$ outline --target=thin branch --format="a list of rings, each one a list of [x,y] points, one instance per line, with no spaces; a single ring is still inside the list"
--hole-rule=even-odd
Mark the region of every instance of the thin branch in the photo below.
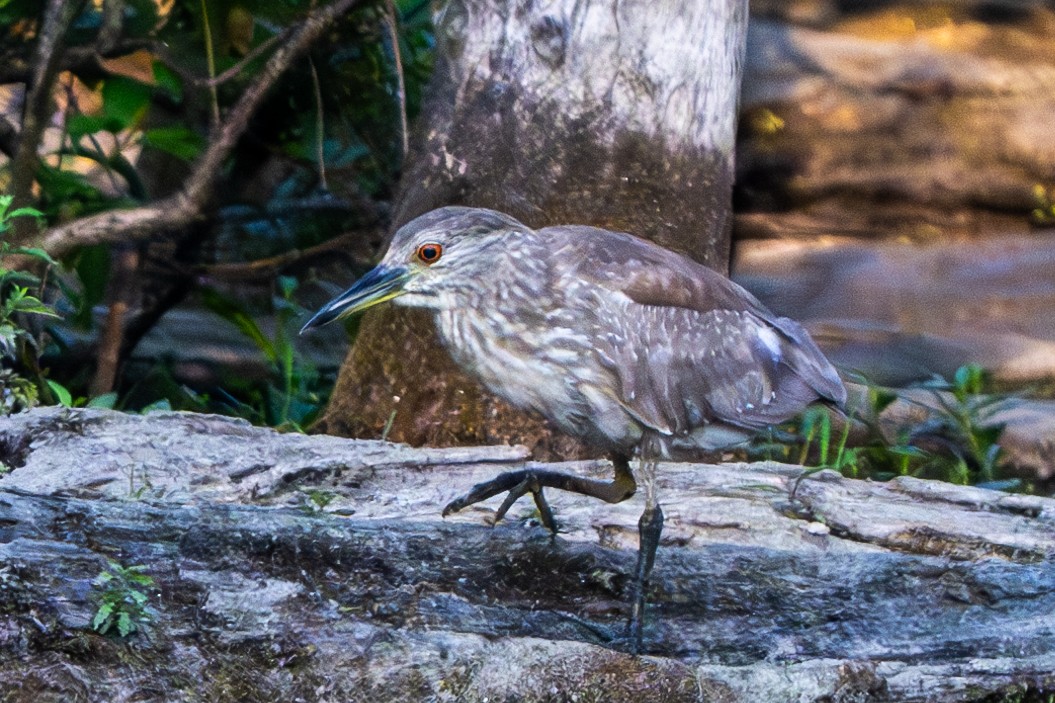
[[[82,78],[104,74],[105,70],[101,66],[101,60],[117,58],[142,50],[150,52],[188,84],[199,87],[219,86],[235,78],[243,72],[251,62],[257,59],[276,44],[286,40],[294,28],[287,29],[271,37],[252,49],[244,58],[214,78],[200,76],[185,67],[164,43],[148,38],[123,39],[106,49],[96,46],[67,47],[59,67],[60,72],[69,71]],[[26,83],[31,79],[30,63],[23,58],[9,56],[6,62],[0,62],[0,85]]]
[[[319,180],[319,186],[324,191],[328,190],[325,165],[324,144],[324,132],[325,126],[320,82],[314,61],[309,58],[309,64],[313,81],[316,112],[316,146]]]
[[[255,47],[235,64],[215,77],[207,79],[197,78],[191,79],[195,84],[211,87],[215,87],[235,78],[254,60],[271,48],[274,44],[288,37],[289,30],[278,34],[274,35]]]
[[[96,41],[96,50],[100,53],[105,53],[114,49],[120,40],[123,27],[123,16],[125,8],[125,0],[103,0],[101,12],[101,25]]]
[[[406,157],[409,150],[409,135],[406,100],[405,80],[398,34],[397,15],[394,0],[387,0],[387,17],[385,23],[388,29],[394,57],[398,90],[399,111],[402,143],[402,157]]]
[[[68,139],[70,144],[70,151],[76,154],[90,158],[103,167],[115,193],[120,192],[120,187],[109,159],[93,132],[86,135],[94,150],[84,149],[79,143],[75,143],[67,128],[70,112],[75,110],[77,114],[83,114],[74,87],[74,78],[71,73],[68,81],[64,87],[67,95],[67,101],[66,110],[63,116],[63,132],[64,140]]]
[[[88,75],[100,75],[103,71],[100,66],[100,60],[121,57],[140,50],[154,50],[161,45],[154,39],[123,39],[105,52],[95,45],[66,48],[61,59],[58,63],[58,72],[70,71],[81,77]],[[28,61],[25,57],[9,56],[0,65],[0,85],[12,83],[26,83],[31,81],[35,64]]]
[[[132,247],[125,247],[113,254],[113,271],[107,291],[108,311],[99,341],[95,374],[90,386],[90,394],[94,397],[113,391],[117,378],[125,335],[126,320],[132,306],[135,289],[135,274],[138,268],[139,260],[138,251]]]
[[[214,135],[208,147],[196,163],[181,192],[158,202],[129,210],[106,212],[80,219],[45,231],[38,242],[54,256],[61,257],[77,247],[99,243],[143,239],[161,230],[181,228],[201,218],[223,172],[223,165],[247,127],[249,121],[275,83],[297,58],[324,33],[334,20],[354,7],[361,0],[337,0],[309,15],[290,37],[289,41],[278,48],[230,110],[225,121]]]
[[[214,129],[217,128],[220,122],[220,116],[217,87],[210,82],[215,79],[215,60],[213,43],[208,13],[205,0],[200,0],[200,5],[202,16],[204,38],[205,42],[207,65],[210,81],[209,85],[213,119],[212,125]]]
[[[31,200],[32,189],[39,166],[38,150],[51,110],[52,92],[62,57],[62,41],[67,28],[75,16],[79,3],[72,0],[50,0],[45,8],[34,55],[32,74],[27,85],[19,143],[10,166],[11,180],[9,186],[15,207],[28,205]],[[25,222],[28,218],[23,218],[15,223],[13,235],[16,240],[26,236],[36,228]]]
[[[206,265],[195,267],[195,273],[210,278],[231,281],[242,281],[267,279],[284,270],[293,264],[335,252],[339,252],[359,262],[365,262],[368,257],[367,253],[356,254],[352,252],[353,247],[362,244],[366,239],[360,230],[343,234],[331,240],[304,250],[292,250],[279,255],[247,262]]]

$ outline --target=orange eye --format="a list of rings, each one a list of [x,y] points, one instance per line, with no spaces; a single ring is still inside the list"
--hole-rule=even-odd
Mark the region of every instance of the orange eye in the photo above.
[[[437,243],[427,243],[421,245],[417,250],[417,256],[419,260],[426,264],[431,265],[440,259],[442,255],[443,249],[442,245]]]

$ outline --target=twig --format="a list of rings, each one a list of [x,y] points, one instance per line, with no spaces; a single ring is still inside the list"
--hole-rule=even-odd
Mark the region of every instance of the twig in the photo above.
[[[122,40],[110,49],[104,51],[97,46],[79,46],[66,48],[57,64],[59,72],[70,71],[80,76],[87,72],[100,73],[99,60],[120,57],[141,50],[156,51],[161,44],[153,39],[135,38]],[[11,83],[25,83],[31,81],[36,64],[32,64],[23,57],[11,55],[4,63],[0,63],[0,85]]]
[[[316,146],[319,180],[319,186],[324,191],[329,191],[328,187],[326,175],[324,149],[324,119],[321,89],[318,74],[313,60],[309,59],[309,64],[312,76],[316,107]]]
[[[363,232],[349,232],[321,244],[302,250],[292,250],[276,256],[246,262],[204,265],[194,268],[198,274],[206,277],[230,281],[239,280],[244,281],[266,279],[295,263],[335,251],[347,254],[354,259],[365,259],[349,253],[353,245],[361,243],[364,239]]]
[[[385,23],[388,29],[395,63],[399,108],[402,145],[402,158],[406,157],[409,151],[408,120],[407,115],[405,81],[397,28],[397,17],[396,10],[393,0],[387,0],[387,17]]]
[[[101,333],[98,350],[96,371],[89,391],[93,397],[108,393],[114,389],[121,358],[121,351],[125,334],[125,322],[133,301],[135,274],[139,261],[138,251],[131,247],[126,247],[114,252],[113,261],[114,268],[107,294],[109,301],[108,314]]]
[[[96,41],[96,50],[102,54],[112,50],[117,46],[123,26],[123,17],[125,6],[125,0],[103,0],[101,15],[101,25]]]
[[[34,56],[31,73],[27,87],[19,143],[10,166],[11,179],[8,190],[14,198],[13,207],[20,207],[29,204],[39,165],[38,149],[50,112],[52,91],[62,57],[62,39],[77,10],[76,3],[71,0],[50,0],[45,9]],[[13,224],[13,239],[17,241],[29,236],[35,231],[37,225],[28,218],[21,218]]]
[[[78,155],[86,155],[104,168],[106,174],[115,193],[121,190],[120,186],[115,175],[109,159],[98,140],[92,132],[86,135],[93,147],[94,153],[89,150],[83,149],[80,144],[74,143],[72,137],[66,128],[69,122],[69,112],[74,109],[78,114],[82,114],[77,97],[74,90],[74,77],[71,73],[68,83],[64,86],[67,98],[67,108],[63,115],[63,132],[64,140],[69,137],[71,151]]]
[[[196,163],[180,192],[168,198],[138,208],[105,212],[80,219],[46,230],[40,238],[39,244],[55,257],[62,257],[77,247],[99,243],[143,239],[161,230],[182,228],[201,218],[223,171],[223,163],[230,155],[254,114],[271,88],[297,57],[319,38],[335,19],[353,8],[361,0],[337,0],[309,15],[291,35],[289,41],[277,49],[254,80],[228,112],[226,121],[214,135],[208,147]]]
[[[238,76],[246,67],[250,63],[268,50],[276,43],[288,36],[288,30],[279,34],[274,35],[255,47],[235,64],[217,76],[207,79],[196,78],[191,79],[194,83],[214,88]]]
[[[212,125],[214,129],[218,127],[220,123],[220,117],[217,87],[210,82],[215,78],[215,63],[214,50],[211,31],[207,9],[205,0],[200,0],[200,5],[202,16],[208,73],[210,81],[209,85],[213,120]]]

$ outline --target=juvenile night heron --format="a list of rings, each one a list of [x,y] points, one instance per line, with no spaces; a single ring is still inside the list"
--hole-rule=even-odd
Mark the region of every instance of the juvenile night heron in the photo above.
[[[544,524],[555,531],[555,521],[543,495],[544,487],[559,488],[616,503],[644,488],[645,508],[639,523],[640,544],[628,630],[631,646],[639,649],[646,589],[664,521],[654,487],[656,461],[738,444],[759,429],[786,421],[816,400],[842,406],[847,395],[838,375],[799,323],[770,313],[755,297],[723,276],[691,260],[637,237],[586,226],[558,226],[533,230],[509,216],[488,209],[445,207],[420,216],[397,231],[381,263],[307,321],[305,331],[386,301],[433,310],[440,338],[458,365],[493,392],[517,406],[539,412],[565,432],[611,452],[616,477],[609,482],[535,468],[508,472],[475,487],[445,507],[444,515],[507,491],[495,519],[500,519],[518,497],[532,493]],[[633,470],[629,459],[639,457]]]

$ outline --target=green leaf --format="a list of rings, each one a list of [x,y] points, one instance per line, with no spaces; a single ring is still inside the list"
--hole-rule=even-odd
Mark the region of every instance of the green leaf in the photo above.
[[[58,265],[58,262],[51,257],[46,251],[40,248],[30,247],[17,247],[12,250],[13,253],[41,260],[51,265]]]
[[[14,358],[17,341],[20,335],[20,330],[12,325],[6,324],[0,324],[0,358],[5,357]]]
[[[1010,491],[1018,489],[1023,485],[1023,480],[1016,478],[991,481],[977,483],[976,487],[983,488],[990,490],[1003,491]]]
[[[153,74],[157,87],[167,92],[172,99],[177,102],[181,102],[183,98],[183,88],[182,81],[177,74],[160,61],[155,61],[152,66]]]
[[[996,445],[1004,429],[1004,424],[1000,424],[982,427],[978,427],[973,430],[973,434],[977,440],[980,446],[985,447]]]
[[[198,133],[186,127],[178,126],[149,129],[143,132],[142,136],[144,143],[186,161],[191,161],[197,157],[205,147],[205,139]]]
[[[26,296],[15,300],[11,311],[26,314],[42,315],[57,318],[61,317],[51,308],[33,296]]]
[[[95,397],[88,401],[86,407],[95,408],[113,409],[117,403],[118,395],[116,392],[110,392]]]
[[[99,630],[100,626],[104,624],[113,612],[114,606],[112,602],[103,602],[98,609],[92,621],[92,628],[101,632],[105,632],[105,630]]]
[[[877,415],[881,413],[892,403],[899,397],[894,393],[885,390],[875,389],[872,399],[872,405]]]
[[[81,284],[82,292],[74,319],[77,324],[83,328],[90,329],[92,322],[92,309],[104,300],[110,274],[111,267],[110,246],[103,244],[83,248],[78,254],[74,265],[74,269]]]
[[[67,131],[74,142],[79,142],[84,136],[103,131],[114,133],[121,131],[125,127],[119,119],[103,115],[86,115],[78,113],[70,117],[66,126]]]
[[[49,379],[46,380],[48,386],[60,404],[66,407],[72,407],[73,401],[70,391],[56,381]]]
[[[6,215],[6,219],[11,219],[17,217],[32,217],[41,218],[43,217],[43,213],[31,207],[22,207],[11,212]]]
[[[228,298],[221,295],[213,290],[202,290],[203,302],[208,309],[234,325],[247,337],[252,341],[271,363],[276,363],[278,359],[278,354],[273,344],[247,312],[237,306]]]
[[[5,271],[0,277],[0,282],[9,285],[21,286],[26,288],[36,286],[40,283],[40,279],[32,273],[21,271]]]
[[[906,457],[919,458],[925,458],[929,456],[929,454],[923,450],[917,447],[909,445],[904,446],[896,446],[886,448],[886,451],[893,455]]]
[[[42,162],[37,174],[47,212],[56,214],[60,213],[67,218],[92,212],[111,206],[115,201],[97,189],[81,174],[59,169]]]
[[[172,406],[170,402],[167,398],[163,398],[144,407],[140,410],[140,414],[146,414],[157,411],[172,411]]]
[[[123,611],[118,614],[117,623],[118,631],[121,637],[126,637],[137,628],[128,613]]]
[[[277,281],[282,297],[287,300],[291,299],[293,294],[298,286],[298,282],[296,278],[292,276],[278,276]]]
[[[111,76],[106,79],[102,89],[103,109],[103,114],[120,124],[118,131],[136,124],[148,108],[151,95],[151,87],[125,76]]]

